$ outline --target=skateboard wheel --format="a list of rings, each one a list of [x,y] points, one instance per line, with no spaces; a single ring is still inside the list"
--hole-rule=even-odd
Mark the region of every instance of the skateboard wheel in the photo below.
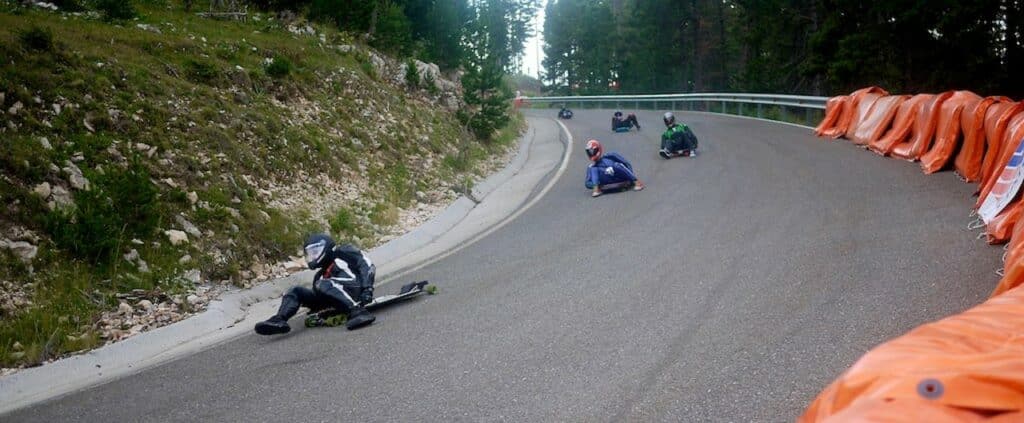
[[[435,295],[438,291],[438,289],[436,285],[430,285],[426,287],[426,292],[431,295]]]

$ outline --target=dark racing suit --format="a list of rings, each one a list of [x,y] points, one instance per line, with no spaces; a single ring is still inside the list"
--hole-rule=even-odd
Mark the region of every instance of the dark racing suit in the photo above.
[[[620,116],[613,116],[612,121],[612,131],[616,130],[620,128],[631,128],[635,126],[639,131],[640,125],[637,118],[636,118],[635,114],[630,114],[624,118]]]
[[[301,286],[295,286],[289,289],[284,296],[277,315],[286,320],[296,314],[300,306],[308,307],[314,312],[329,308],[334,308],[347,313],[355,306],[369,303],[373,298],[373,288],[375,276],[375,266],[363,252],[351,245],[336,246],[330,253],[333,257],[327,265],[319,269],[314,276],[312,289]]]
[[[587,169],[587,176],[585,184],[588,189],[592,189],[596,186],[602,186],[622,182],[630,181],[634,182],[638,179],[633,172],[631,164],[622,156],[614,152],[602,154],[602,158],[590,164]],[[610,173],[607,169],[611,169]]]
[[[685,124],[675,123],[663,133],[661,143],[661,149],[666,152],[673,153],[689,152],[698,148],[698,142],[694,133]]]

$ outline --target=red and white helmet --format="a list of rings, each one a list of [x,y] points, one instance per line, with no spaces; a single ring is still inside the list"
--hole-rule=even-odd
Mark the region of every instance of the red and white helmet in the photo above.
[[[600,160],[603,155],[603,148],[601,144],[596,139],[592,139],[587,142],[585,150],[589,159],[594,162]]]

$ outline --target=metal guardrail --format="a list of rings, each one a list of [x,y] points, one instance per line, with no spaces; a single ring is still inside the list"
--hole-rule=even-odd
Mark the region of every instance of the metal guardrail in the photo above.
[[[671,110],[683,110],[678,107],[681,103],[685,105],[687,110],[696,110],[714,113],[749,116],[766,119],[804,123],[811,126],[823,116],[828,97],[767,94],[730,93],[694,93],[688,94],[632,95],[578,96],[558,96],[522,97],[527,102],[536,105],[543,103],[564,103],[568,107],[574,104],[580,106],[597,104],[601,108],[613,103],[615,108],[620,108],[631,103],[635,109],[641,109],[641,104],[657,110],[662,103],[671,105]],[[802,118],[788,109],[802,109],[804,114]],[[753,105],[752,110],[745,110],[745,106]],[[734,105],[731,111],[729,105]]]

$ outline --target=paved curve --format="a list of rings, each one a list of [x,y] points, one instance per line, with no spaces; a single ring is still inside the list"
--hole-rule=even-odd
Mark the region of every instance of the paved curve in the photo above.
[[[915,165],[881,158],[846,144],[818,140],[806,129],[730,117],[678,113],[699,135],[704,154],[696,159],[661,160],[655,153],[661,126],[656,113],[640,113],[644,132],[613,135],[606,129],[610,111],[581,111],[567,123],[579,146],[593,136],[632,160],[649,189],[591,199],[582,185],[585,156],[574,152],[569,171],[543,199],[516,220],[470,247],[418,272],[441,286],[441,294],[383,311],[374,327],[355,332],[328,329],[300,330],[279,338],[248,336],[118,381],[5,416],[4,421],[792,421],[821,389],[866,350],[917,325],[962,310],[983,300],[994,284],[1001,250],[986,246],[965,229],[971,189],[949,173],[925,177]]]

